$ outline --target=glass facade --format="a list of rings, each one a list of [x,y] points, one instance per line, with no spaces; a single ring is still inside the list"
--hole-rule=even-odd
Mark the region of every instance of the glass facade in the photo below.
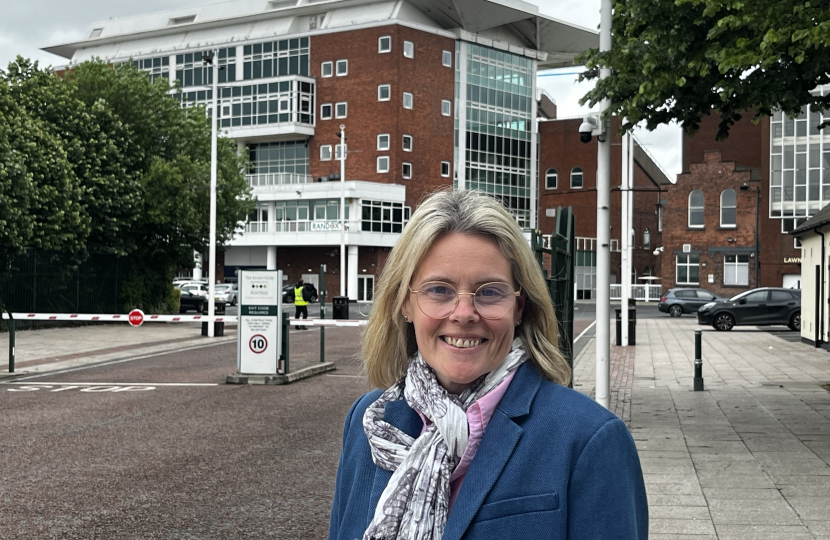
[[[465,59],[456,58],[456,126],[455,149],[457,168],[454,184],[458,188],[458,178],[463,173],[465,189],[477,189],[496,196],[514,214],[521,227],[531,227],[531,205],[536,203],[531,200],[531,151],[534,107],[533,94],[534,62],[528,58],[476,44],[458,42],[456,52],[459,58],[464,50]],[[459,155],[462,144],[464,155]]]
[[[212,73],[214,69],[202,59],[211,53],[207,51],[176,55],[176,78],[182,88],[211,85],[213,81]],[[235,62],[236,47],[218,49],[219,67],[225,66],[219,72],[219,83],[231,82],[236,80],[236,66]]]
[[[170,79],[169,57],[165,56],[161,57],[149,58],[132,61],[132,65],[137,68],[148,73],[152,82],[162,78],[168,80]]]
[[[385,232],[398,233],[402,232],[403,226],[408,222],[410,215],[410,208],[400,203],[381,201],[361,200],[361,230],[369,232]]]
[[[256,144],[250,144],[248,148],[249,156],[249,174],[261,174],[290,173],[307,175],[309,171],[309,149],[305,141],[281,141]]]
[[[771,119],[770,206],[770,218],[782,218],[811,217],[830,201],[830,129],[819,130],[818,126],[825,121],[830,120],[830,111],[825,111],[824,115],[808,106],[803,108],[800,115],[792,119],[781,112],[775,113]],[[830,86],[819,90],[824,95],[830,94]]]
[[[292,75],[298,75],[309,76],[309,51],[310,43],[308,37],[299,38],[249,45],[245,45],[243,49],[243,80],[247,80]]]

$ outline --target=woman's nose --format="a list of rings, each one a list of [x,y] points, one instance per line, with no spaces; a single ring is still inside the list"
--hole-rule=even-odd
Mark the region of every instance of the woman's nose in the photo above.
[[[476,309],[473,295],[463,294],[459,296],[458,304],[451,316],[452,319],[461,322],[466,322],[479,319],[479,315]]]

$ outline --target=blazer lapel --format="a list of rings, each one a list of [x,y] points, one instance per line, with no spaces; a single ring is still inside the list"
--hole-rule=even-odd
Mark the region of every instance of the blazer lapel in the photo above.
[[[414,438],[419,436],[423,427],[423,423],[417,412],[409,406],[404,399],[388,402],[384,412],[384,420],[391,425],[396,427]],[[383,469],[375,465],[375,472],[370,499],[368,507],[368,513],[367,524],[371,521],[378,503],[380,496],[391,478],[392,472]]]
[[[476,454],[465,477],[455,504],[450,513],[442,540],[457,540],[461,538],[509,461],[523,433],[523,429],[515,423],[514,418],[526,415],[541,383],[541,376],[531,364],[525,363],[519,369],[488,425]]]

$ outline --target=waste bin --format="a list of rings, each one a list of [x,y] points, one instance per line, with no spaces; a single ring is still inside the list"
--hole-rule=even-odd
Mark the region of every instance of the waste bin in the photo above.
[[[349,319],[349,300],[347,296],[336,296],[332,298],[333,310],[333,319]]]
[[[214,322],[214,337],[222,337],[224,334],[224,321],[217,322]],[[214,313],[216,316],[225,315],[225,311],[226,303],[215,303],[214,308]],[[208,322],[203,320],[202,324],[201,335],[204,336],[208,336]],[[208,315],[208,306],[206,303],[203,309],[203,315]]]
[[[636,308],[629,307],[628,312],[628,323],[629,345],[631,346],[636,345]],[[615,308],[616,320],[616,346],[622,346],[622,331],[621,308]],[[630,301],[628,306],[632,306],[632,301]]]

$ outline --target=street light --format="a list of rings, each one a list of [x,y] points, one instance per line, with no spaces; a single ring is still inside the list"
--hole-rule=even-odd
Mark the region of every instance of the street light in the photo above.
[[[211,172],[210,195],[210,223],[208,279],[209,283],[208,314],[208,337],[214,337],[215,325],[213,318],[215,314],[216,232],[217,202],[216,198],[217,178],[217,134],[218,106],[218,76],[219,72],[218,57],[218,49],[214,49],[211,56],[203,56],[203,62],[212,66],[212,93],[211,138]]]
[[[345,171],[346,147],[345,124],[340,124],[340,133],[336,135],[341,139],[340,170],[341,195],[340,216],[341,223],[340,232],[341,239],[340,244],[340,292],[341,296],[348,296],[346,289],[346,265],[345,242]]]

